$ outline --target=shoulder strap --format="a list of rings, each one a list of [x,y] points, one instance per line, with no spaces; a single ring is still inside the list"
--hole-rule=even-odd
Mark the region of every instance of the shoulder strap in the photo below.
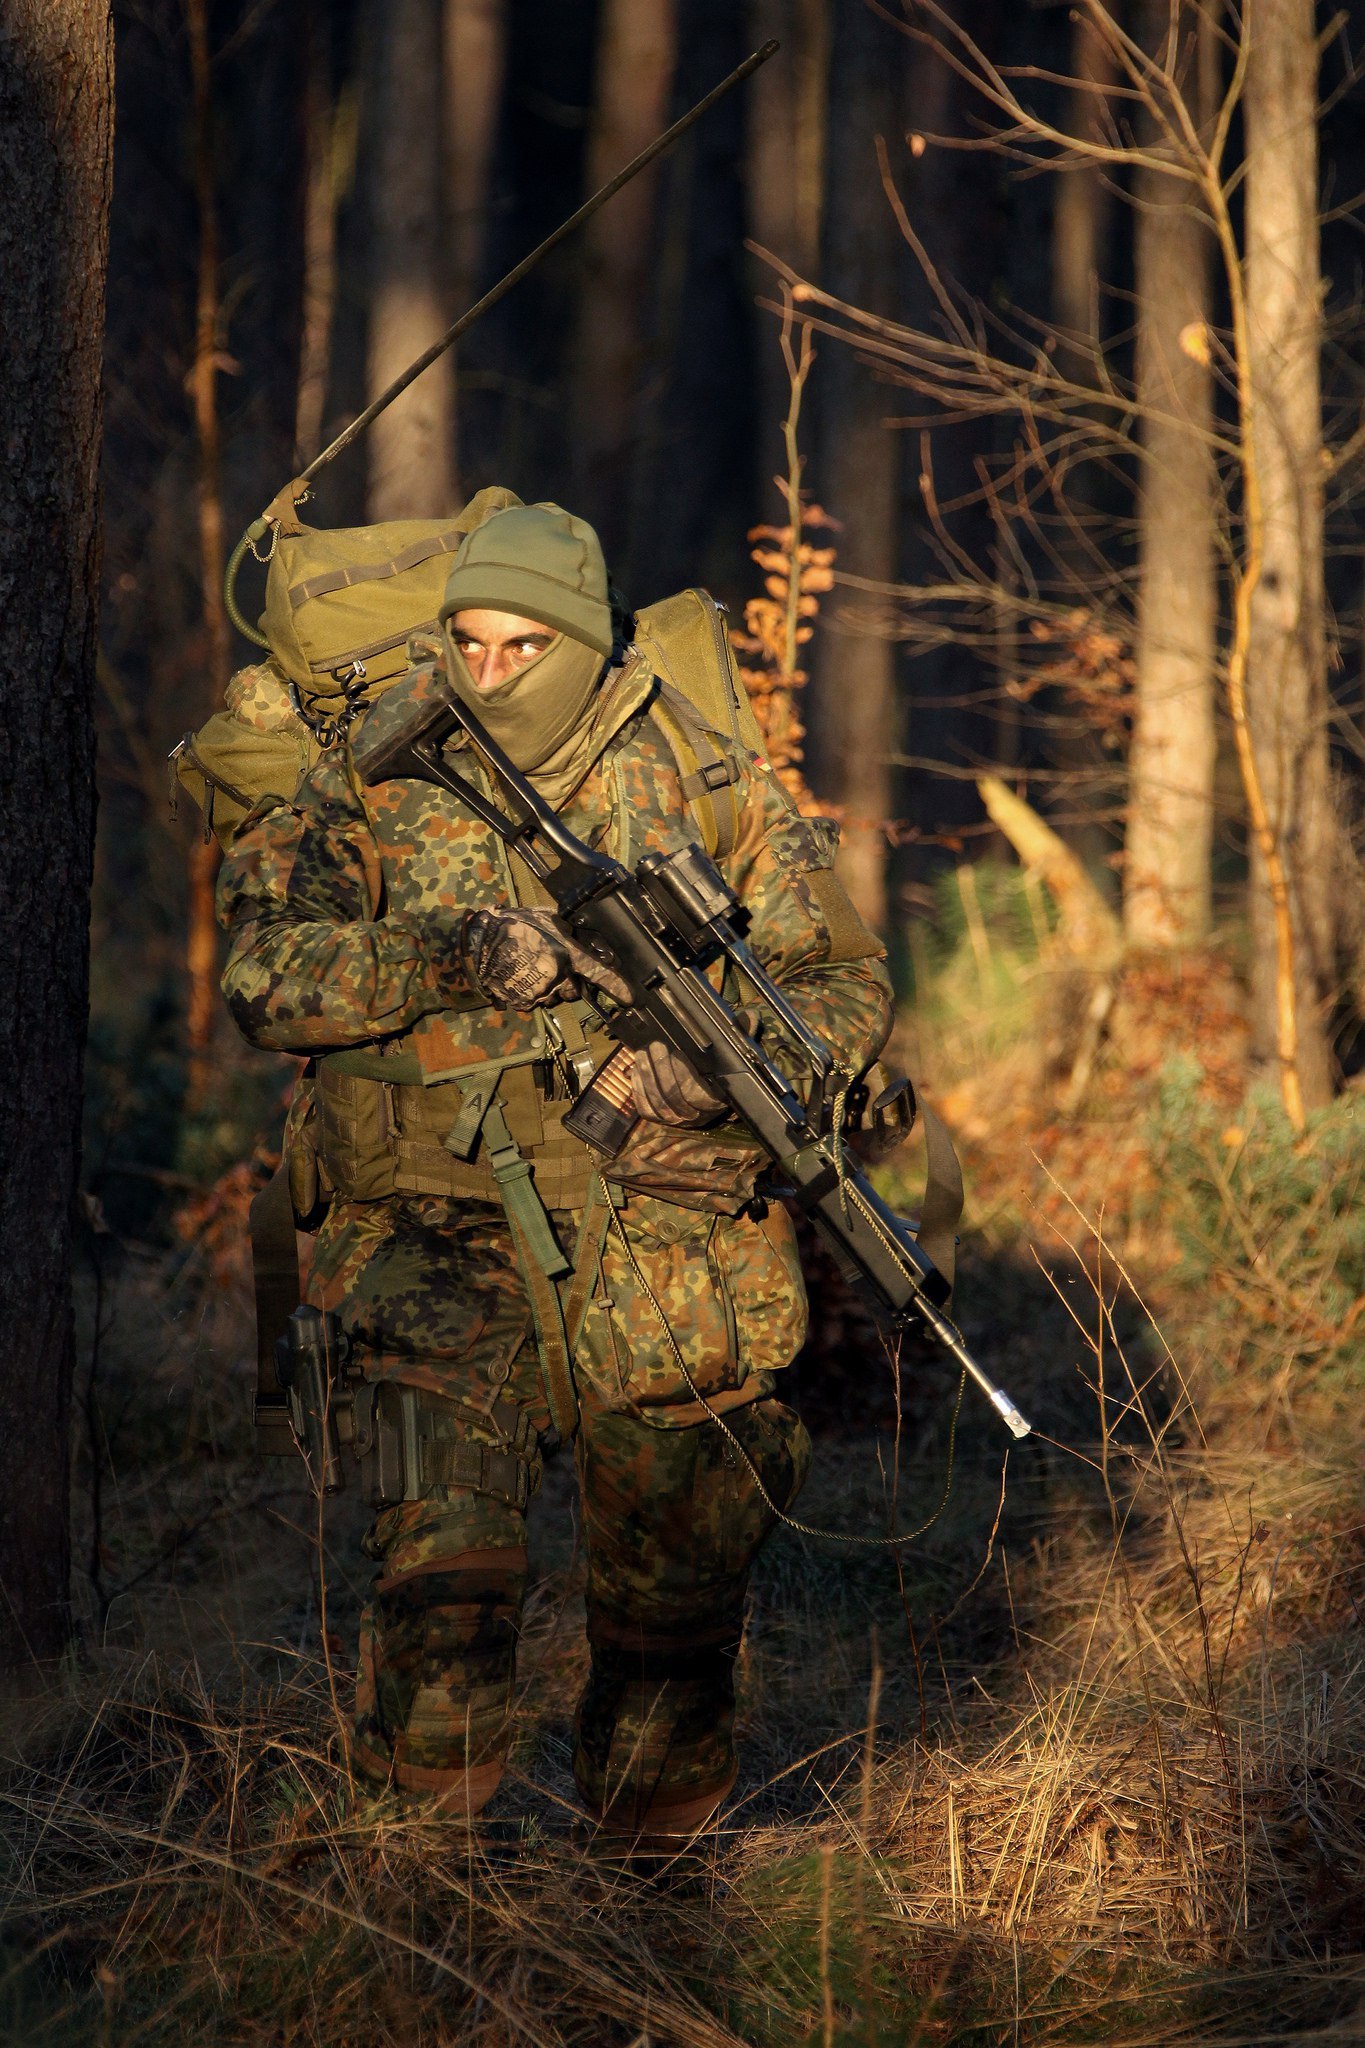
[[[256,1310],[257,1374],[254,1415],[258,1451],[270,1455],[288,1455],[297,1448],[290,1423],[287,1397],[279,1382],[274,1348],[301,1296],[294,1213],[286,1158],[267,1185],[251,1200],[249,1219]]]
[[[738,835],[740,804],[736,786],[741,775],[734,753],[722,750],[688,698],[672,684],[661,681],[649,709],[673,752],[680,774],[682,794],[697,823],[707,852],[721,862],[732,852]]]

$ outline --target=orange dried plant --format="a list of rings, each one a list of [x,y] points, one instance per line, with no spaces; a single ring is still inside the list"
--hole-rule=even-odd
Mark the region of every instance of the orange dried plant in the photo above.
[[[1135,665],[1131,650],[1113,630],[1081,607],[1057,622],[1034,620],[1029,627],[1033,639],[1050,647],[1048,656],[1024,678],[1006,682],[1007,693],[1018,701],[1027,702],[1045,688],[1056,688],[1084,717],[1107,751],[1125,753],[1130,739],[1135,699]]]
[[[799,448],[798,430],[804,387],[815,357],[809,327],[802,324],[799,347],[793,344],[794,315],[790,292],[784,292],[786,302],[781,341],[790,387],[789,409],[783,425],[788,471],[774,480],[786,503],[786,524],[759,524],[750,530],[751,557],[763,573],[764,594],[746,602],[743,628],[730,631],[740,674],[765,740],[771,766],[804,815],[834,815],[810,790],[803,775],[805,728],[798,711],[798,694],[809,678],[801,663],[801,651],[812,638],[821,598],[833,588],[836,548],[815,543],[808,535],[838,529],[838,522],[817,505],[804,503],[801,489],[804,461]]]

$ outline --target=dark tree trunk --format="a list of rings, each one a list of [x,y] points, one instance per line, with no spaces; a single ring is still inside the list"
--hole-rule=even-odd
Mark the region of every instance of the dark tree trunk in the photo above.
[[[315,0],[304,16],[307,50],[303,103],[305,150],[299,364],[295,411],[295,463],[302,468],[321,448],[331,370],[333,330],[337,290],[337,218],[344,151],[341,140],[344,126],[334,99],[324,18]]]
[[[445,202],[450,260],[452,318],[464,313],[477,297],[488,226],[492,166],[502,102],[508,32],[508,0],[444,0],[445,129]],[[452,398],[452,477],[457,477],[465,459],[460,449],[457,399]],[[450,371],[458,394],[459,372],[457,356]]]
[[[831,21],[825,0],[748,0],[749,45],[756,48],[773,35],[783,44],[779,57],[759,71],[747,89],[746,199],[749,231],[753,238],[812,281],[818,277],[828,105],[827,86]],[[773,474],[785,465],[782,430],[788,403],[788,381],[774,320],[762,313],[759,332],[757,440],[759,444],[758,499],[766,518],[774,511]],[[755,292],[770,298],[772,277],[760,264],[753,271]]]
[[[579,507],[599,525],[611,560],[619,560],[625,535],[632,448],[643,354],[644,314],[658,257],[655,221],[656,172],[643,173],[585,227],[582,244],[582,286],[572,360],[571,432]],[[587,150],[586,190],[595,190],[652,140],[667,122],[677,50],[677,0],[606,0],[600,11],[594,103]]]
[[[894,813],[892,757],[899,745],[895,642],[879,629],[888,600],[849,592],[834,602],[819,646],[810,753],[822,790],[839,804],[845,822],[840,872],[864,920],[881,932],[888,928],[885,825]],[[880,179],[877,141],[884,140],[898,173],[904,165],[902,90],[903,39],[871,10],[857,5],[841,14],[830,52],[824,285],[851,305],[894,317],[898,308],[904,246]],[[819,464],[810,475],[814,493],[844,529],[838,537],[840,570],[889,587],[900,567],[901,439],[883,423],[898,407],[870,368],[843,347],[824,351]]]
[[[213,58],[209,43],[208,0],[184,0],[190,53],[194,174],[198,227],[195,342],[189,380],[198,446],[198,521],[207,696],[205,716],[220,709],[230,674],[230,630],[223,597],[225,554],[221,475],[223,450],[217,386],[223,347],[213,90]],[[203,1110],[214,1079],[213,1045],[219,1018],[219,937],[215,913],[215,887],[220,854],[216,840],[200,836],[190,855],[186,965],[188,986],[186,1028],[188,1056],[185,1104],[192,1113]]]
[[[369,397],[376,396],[449,325],[449,270],[444,243],[442,112],[442,12],[440,0],[387,0],[369,10],[375,76],[370,101],[371,252],[372,266],[368,353]],[[453,462],[454,364],[448,351],[380,416],[368,433],[369,471],[368,514],[374,520],[439,517],[449,512],[456,496]]]
[[[0,1666],[8,1671],[61,1650],[68,1628],[68,1409],[74,1344],[70,1290],[72,1220],[79,1162],[80,1104],[88,977],[87,935],[94,813],[92,710],[98,565],[97,469],[100,434],[100,375],[111,155],[112,33],[108,0],[10,0],[0,70],[0,328],[6,337],[0,420],[7,475],[0,501],[0,732],[4,732],[0,842],[0,1064],[6,1084],[0,1115],[0,1313],[5,1423],[0,1435]]]

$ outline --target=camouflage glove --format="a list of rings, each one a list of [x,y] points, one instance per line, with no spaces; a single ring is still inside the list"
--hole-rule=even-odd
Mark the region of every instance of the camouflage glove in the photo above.
[[[629,1000],[629,987],[620,977],[562,932],[549,910],[475,911],[465,922],[461,943],[468,971],[477,990],[497,1006],[524,1009],[566,1001],[579,997],[584,980],[602,987],[620,1001]]]
[[[640,1115],[662,1124],[679,1127],[700,1127],[716,1121],[725,1106],[723,1099],[677,1054],[660,1040],[635,1053],[632,1076],[635,1105]]]

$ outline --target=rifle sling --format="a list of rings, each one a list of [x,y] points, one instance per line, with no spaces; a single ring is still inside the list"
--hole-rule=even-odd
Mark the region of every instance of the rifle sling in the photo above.
[[[916,1236],[922,1250],[930,1257],[951,1288],[955,1280],[956,1229],[965,1202],[961,1169],[951,1137],[944,1123],[920,1096],[917,1102],[925,1136],[927,1165],[926,1187]]]

